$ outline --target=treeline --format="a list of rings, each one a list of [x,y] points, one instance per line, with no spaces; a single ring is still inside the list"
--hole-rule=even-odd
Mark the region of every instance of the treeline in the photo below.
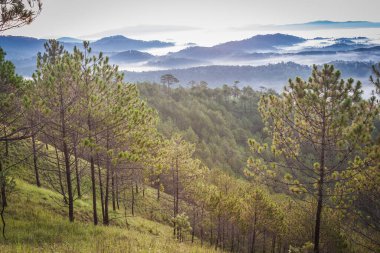
[[[200,82],[201,80],[208,82],[209,86],[215,88],[225,83],[233,84],[235,80],[239,80],[242,84],[251,86],[257,89],[261,86],[265,86],[280,91],[287,81],[289,77],[299,76],[303,78],[307,78],[312,70],[312,66],[301,64],[291,62],[285,62],[256,66],[250,66],[246,65],[240,66],[221,66],[217,65],[186,68],[173,67],[169,72],[175,76],[184,85],[193,80]],[[353,77],[367,79],[371,72],[371,68],[373,62],[353,61],[334,61],[329,63],[341,70],[344,78]],[[160,83],[160,76],[167,74],[168,70],[159,70],[155,71],[145,71],[141,72],[125,71],[125,80],[129,82],[142,82],[147,81]],[[366,60],[365,54],[361,57]]]
[[[282,95],[267,90],[255,91],[248,87],[240,89],[237,83],[210,90],[205,82],[191,82],[189,88],[172,89],[167,85],[125,83],[116,66],[110,65],[106,56],[92,54],[88,43],[84,43],[84,51],[67,52],[58,42],[53,40],[45,45],[46,52],[38,55],[37,70],[32,80],[25,80],[16,74],[12,63],[4,60],[4,52],[0,52],[0,123],[1,127],[0,144],[1,214],[5,236],[5,214],[7,198],[14,188],[13,171],[21,164],[30,164],[36,186],[51,188],[62,195],[61,203],[72,223],[75,219],[75,199],[91,196],[93,208],[92,219],[94,224],[111,225],[110,213],[128,205],[131,214],[135,215],[136,196],[154,190],[158,205],[170,204],[170,209],[162,208],[163,221],[173,226],[173,237],[180,241],[189,240],[212,245],[217,249],[233,252],[366,252],[379,250],[378,210],[379,182],[379,143],[374,142],[371,133],[379,105],[374,96],[369,101],[362,98],[360,84],[354,85],[353,81],[340,81],[340,74],[329,65],[322,70],[315,68],[308,83],[299,79],[291,83]],[[373,82],[379,87],[380,72],[375,68]],[[21,153],[19,143],[25,143],[30,151]],[[138,89],[148,101],[141,100]],[[246,163],[250,151],[253,156]],[[159,113],[163,120],[159,123]]]

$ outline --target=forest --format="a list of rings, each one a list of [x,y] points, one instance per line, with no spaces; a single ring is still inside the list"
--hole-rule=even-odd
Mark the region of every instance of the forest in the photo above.
[[[312,66],[308,78],[292,77],[280,92],[262,87],[241,86],[239,80],[213,88],[205,81],[192,81],[184,83],[171,73],[162,74],[159,82],[126,82],[123,72],[102,53],[93,52],[89,41],[69,51],[59,41],[51,39],[44,44],[45,51],[37,54],[36,70],[31,78],[25,78],[16,73],[15,65],[6,58],[6,52],[0,48],[0,209],[1,227],[0,252],[267,252],[275,253],[380,252],[380,63],[372,66],[372,73],[367,77],[373,91],[365,96],[361,81],[348,78],[331,64]],[[35,1],[36,13],[22,5],[3,9],[1,31],[30,23],[42,7],[40,1]]]

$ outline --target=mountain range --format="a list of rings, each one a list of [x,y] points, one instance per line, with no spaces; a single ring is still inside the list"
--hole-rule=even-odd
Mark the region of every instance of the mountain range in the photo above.
[[[246,39],[227,42],[208,47],[191,44],[184,45],[184,49],[177,51],[171,52],[176,45],[175,43],[156,40],[148,41],[132,39],[119,35],[101,38],[90,43],[93,53],[102,52],[109,57],[111,63],[120,65],[122,70],[134,70],[127,72],[126,81],[159,81],[160,74],[167,73],[172,73],[177,75],[183,85],[192,80],[199,81],[203,80],[214,86],[219,85],[223,82],[231,82],[238,80],[247,83],[252,83],[271,86],[296,75],[303,76],[310,73],[310,65],[334,62],[341,66],[345,66],[348,75],[359,77],[369,76],[371,63],[380,62],[380,45],[366,37],[327,38],[318,37],[311,39],[285,34],[278,33],[274,34],[257,35]],[[44,52],[44,44],[48,40],[35,38],[15,36],[0,36],[0,47],[6,51],[8,60],[13,61],[19,74],[26,76],[31,76],[35,69],[37,52]],[[75,47],[82,47],[82,40],[69,37],[63,37],[58,39],[69,52]],[[168,53],[161,55],[153,55],[152,50],[166,48]],[[309,25],[325,23],[321,21]],[[349,66],[360,66],[356,69]]]
[[[284,27],[291,28],[305,28],[314,29],[312,28],[319,29],[345,29],[366,28],[380,28],[380,22],[358,21],[347,21],[341,22],[325,20],[318,20],[320,21],[316,21],[298,24],[294,24],[284,25]]]

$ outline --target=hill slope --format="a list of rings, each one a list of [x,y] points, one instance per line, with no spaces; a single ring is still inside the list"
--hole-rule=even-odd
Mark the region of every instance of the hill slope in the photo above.
[[[133,217],[123,218],[121,213],[115,214],[117,226],[94,226],[89,222],[91,213],[91,204],[85,199],[76,201],[76,214],[77,220],[73,223],[68,222],[59,202],[60,195],[48,189],[37,187],[23,180],[17,179],[14,193],[12,193],[6,213],[6,231],[7,241],[0,237],[0,252],[99,252],[211,252],[211,249],[185,243],[179,243],[172,238],[172,228],[168,226],[139,217]]]

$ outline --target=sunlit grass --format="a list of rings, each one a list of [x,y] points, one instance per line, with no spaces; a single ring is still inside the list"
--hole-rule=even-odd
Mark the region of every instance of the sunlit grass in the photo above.
[[[0,252],[213,252],[210,248],[201,248],[198,244],[178,243],[172,236],[172,227],[140,217],[128,217],[126,223],[121,213],[112,213],[119,218],[112,226],[95,226],[91,224],[91,204],[86,200],[76,200],[75,205],[76,222],[72,223],[68,222],[67,209],[62,203],[62,198],[59,194],[44,188],[40,188],[18,179],[16,183],[16,187],[9,199],[9,205],[5,215],[7,224],[6,229],[7,240],[0,238]]]

